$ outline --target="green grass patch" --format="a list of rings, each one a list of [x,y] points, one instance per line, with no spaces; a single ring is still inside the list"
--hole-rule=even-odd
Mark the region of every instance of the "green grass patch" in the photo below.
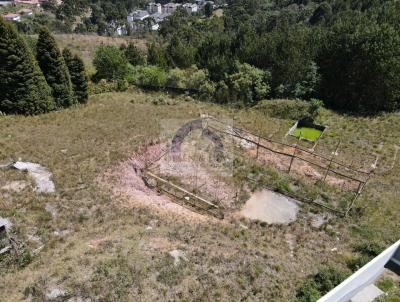
[[[314,128],[306,127],[297,127],[290,133],[294,136],[306,139],[311,141],[315,141],[321,136],[322,132],[323,131]]]

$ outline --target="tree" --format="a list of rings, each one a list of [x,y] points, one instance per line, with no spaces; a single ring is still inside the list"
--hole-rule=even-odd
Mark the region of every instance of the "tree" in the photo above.
[[[204,7],[204,12],[206,17],[208,17],[212,16],[213,11],[213,7],[212,3],[208,2],[207,2]]]
[[[63,55],[64,59],[69,71],[73,88],[74,94],[76,98],[79,103],[86,103],[89,95],[88,90],[88,85],[87,78],[83,61],[76,55],[72,55],[71,51],[67,47],[63,51]]]
[[[375,112],[385,110],[390,111],[400,108],[400,36],[399,29],[387,23],[374,21],[373,18],[352,13],[346,16],[342,16],[338,21],[329,31],[325,39],[325,43],[319,54],[318,63],[320,67],[321,81],[320,94],[329,106],[337,109],[364,112]]]
[[[174,36],[169,44],[167,51],[174,65],[180,68],[187,68],[195,64],[196,50],[194,47],[189,44],[185,43],[185,45],[178,36]]]
[[[54,102],[48,85],[31,51],[25,42],[18,34],[13,26],[0,17],[0,111],[13,114],[37,114],[47,112],[54,109]]]
[[[280,97],[298,97],[300,92],[304,91],[307,92],[313,91],[316,87],[309,87],[313,84],[315,85],[318,81],[318,70],[313,62],[314,52],[314,46],[311,42],[311,33],[310,29],[303,25],[297,25],[295,26],[278,28],[267,34],[263,35],[254,51],[250,57],[248,62],[252,65],[258,68],[269,70],[272,73],[271,84],[274,95]],[[306,86],[308,89],[301,90],[299,89]]]
[[[98,80],[102,79],[111,80],[121,80],[125,79],[128,74],[129,70],[128,66],[128,62],[123,52],[118,48],[114,46],[110,45],[102,45],[97,48],[93,62],[95,67],[97,71],[95,77]]]
[[[228,82],[231,89],[231,97],[233,102],[239,102],[245,105],[253,105],[268,95],[270,88],[268,82],[270,78],[270,73],[257,68],[248,64],[242,64],[236,63],[236,72],[232,74],[228,77]]]
[[[40,67],[52,92],[53,97],[58,108],[65,108],[70,106],[76,102],[73,96],[72,84],[68,70],[63,58],[54,38],[47,29],[43,27],[40,31],[36,49],[37,49],[37,58]]]
[[[322,2],[317,8],[314,12],[309,21],[311,25],[314,25],[321,22],[325,21],[329,21],[332,15],[332,9],[330,5],[326,2]]]
[[[127,57],[128,62],[134,66],[139,65],[144,65],[145,61],[145,59],[142,52],[131,42],[130,42],[124,51],[125,55],[126,59]]]
[[[157,46],[155,43],[151,43],[148,47],[148,53],[147,60],[148,64],[153,65],[159,66],[160,67],[166,69],[168,68],[168,62],[165,54],[165,50],[160,46]]]

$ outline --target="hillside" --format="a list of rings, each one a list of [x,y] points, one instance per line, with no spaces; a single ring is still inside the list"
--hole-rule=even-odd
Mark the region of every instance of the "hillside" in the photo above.
[[[37,194],[27,187],[20,192],[0,190],[0,216],[9,218],[14,227],[13,236],[25,244],[22,260],[17,263],[11,254],[0,263],[2,281],[0,285],[0,301],[19,301],[29,297],[41,301],[52,292],[69,301],[87,298],[91,301],[222,300],[290,301],[307,277],[330,265],[345,271],[351,262],[361,256],[359,247],[366,243],[385,246],[400,238],[400,226],[397,218],[400,208],[398,200],[400,169],[398,158],[394,163],[395,146],[400,136],[400,115],[396,113],[383,114],[376,117],[358,117],[341,115],[323,108],[316,120],[328,127],[318,145],[318,151],[330,154],[340,139],[339,159],[367,167],[374,162],[375,154],[379,154],[378,168],[348,217],[340,217],[318,207],[302,203],[297,220],[287,225],[272,225],[228,216],[222,220],[183,209],[171,201],[159,206],[140,195],[132,196],[114,190],[119,180],[114,172],[145,145],[156,142],[162,135],[166,120],[191,120],[205,114],[228,120],[235,116],[235,122],[244,128],[282,141],[285,134],[294,121],[269,117],[253,109],[233,109],[218,105],[160,93],[145,93],[139,90],[130,90],[122,93],[109,93],[92,96],[87,105],[36,116],[0,116],[0,164],[19,159],[42,164],[52,172],[56,188],[56,194]],[[0,188],[12,180],[27,180],[26,174],[14,170],[0,169]],[[184,255],[176,266],[169,252],[174,250],[183,251]],[[320,227],[312,223],[315,214],[326,218]],[[298,176],[286,180],[291,184],[301,183]],[[279,177],[285,173],[277,169],[272,172]]]

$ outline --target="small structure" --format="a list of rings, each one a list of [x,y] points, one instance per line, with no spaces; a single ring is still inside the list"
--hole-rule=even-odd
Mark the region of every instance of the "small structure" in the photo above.
[[[14,1],[10,1],[6,0],[7,1],[0,0],[0,6],[8,6],[14,3],[12,2]]]
[[[14,3],[17,4],[24,4],[28,5],[35,6],[39,7],[41,2],[42,2],[44,1],[34,0],[14,0]]]
[[[17,11],[18,14],[25,17],[32,17],[33,15],[33,11],[30,9],[29,9],[23,8],[25,9],[21,9]]]
[[[147,5],[147,11],[151,14],[159,13],[160,15],[162,12],[162,5],[160,3],[156,3],[152,2]]]
[[[144,10],[138,10],[134,11],[127,16],[127,21],[129,22],[138,21],[142,21],[150,16],[148,12]]]
[[[198,11],[198,6],[199,5],[190,3],[186,3],[182,5],[184,6],[183,7],[189,14],[194,13]]]
[[[289,130],[287,134],[298,138],[300,139],[315,143],[322,135],[326,127],[321,125],[315,124],[313,120],[310,118],[303,118],[295,123]]]
[[[19,22],[21,19],[20,15],[12,13],[10,13],[3,15],[3,16],[5,20]]]
[[[170,14],[176,11],[179,6],[181,6],[181,4],[177,3],[168,3],[163,6],[163,12],[166,13]]]

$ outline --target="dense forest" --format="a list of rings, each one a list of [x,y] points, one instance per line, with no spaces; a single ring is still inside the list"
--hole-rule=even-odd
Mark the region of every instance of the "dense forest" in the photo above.
[[[262,99],[285,98],[312,100],[322,100],[325,106],[338,110],[360,114],[399,110],[400,104],[400,2],[392,0],[367,0],[349,1],[345,0],[311,1],[232,0],[216,4],[224,4],[222,16],[208,15],[203,13],[189,14],[181,8],[160,23],[158,32],[146,35],[148,46],[147,54],[143,54],[132,45],[127,49],[119,49],[115,47],[98,49],[97,72],[92,79],[98,81],[103,78],[111,81],[118,80],[120,88],[130,84],[154,87],[176,86],[199,91],[204,99],[234,105],[254,105]],[[111,22],[124,22],[128,13],[135,8],[143,8],[146,4],[145,0],[112,1],[66,0],[59,7],[48,3],[44,8],[55,13],[59,30],[71,31],[74,25],[75,32],[107,34],[106,27]],[[18,25],[20,31],[26,32],[22,25]]]
[[[268,72],[268,76],[264,77],[270,87],[268,96],[276,98],[320,98],[329,106],[342,110],[373,112],[398,109],[400,105],[400,37],[399,25],[400,5],[397,1],[333,1],[317,3],[309,1],[283,1],[244,0],[231,2],[221,18],[200,19],[182,12],[174,15],[162,24],[160,32],[170,66],[185,68],[193,64],[208,70],[211,79],[217,83],[217,89],[223,90],[228,86],[226,91],[221,91],[218,95],[226,95],[225,102],[232,100],[231,89],[235,86],[228,76],[238,72],[239,63],[246,63],[258,69]]]

